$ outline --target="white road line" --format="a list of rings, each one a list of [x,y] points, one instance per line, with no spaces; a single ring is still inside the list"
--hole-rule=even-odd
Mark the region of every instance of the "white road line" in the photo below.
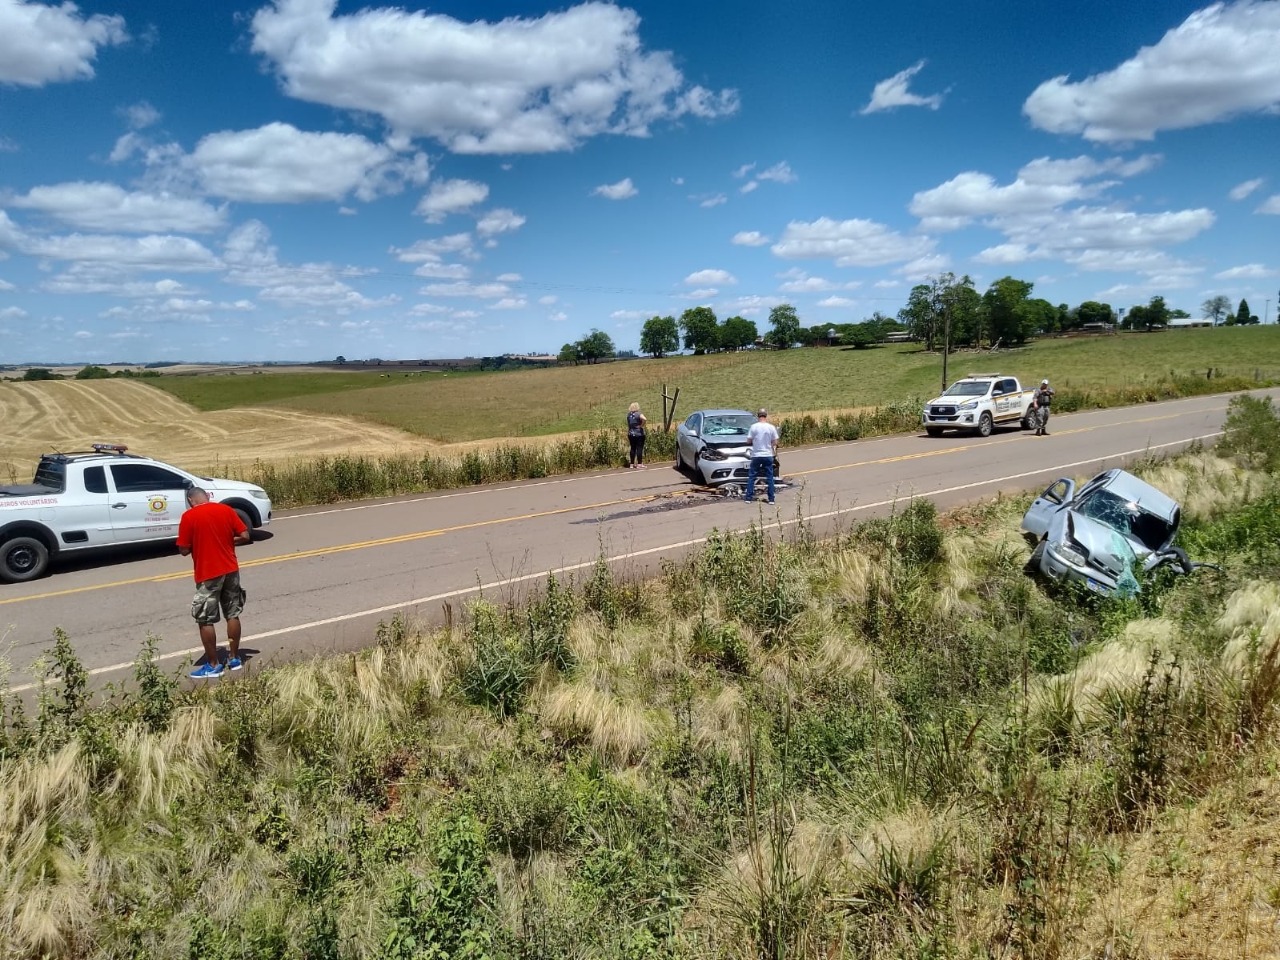
[[[242,646],[261,640],[452,599],[594,566],[597,560],[587,561],[418,598],[269,631],[242,638]],[[1169,447],[1186,445],[1222,436],[1222,430],[1204,435],[1090,458],[1069,463],[912,494],[931,497],[1021,479],[1054,471],[1063,471],[1116,458],[1123,458]],[[897,496],[884,500],[832,510],[795,519],[780,520],[769,525],[778,528],[889,506],[908,498]],[[607,557],[606,562],[610,564],[706,543],[707,536]],[[189,657],[204,653],[202,648],[190,648],[156,656],[157,661]],[[90,676],[130,669],[136,663],[130,661],[88,670]],[[39,684],[29,683],[10,688],[10,693],[19,693],[38,688]],[[749,525],[728,532],[743,533],[750,529]]]

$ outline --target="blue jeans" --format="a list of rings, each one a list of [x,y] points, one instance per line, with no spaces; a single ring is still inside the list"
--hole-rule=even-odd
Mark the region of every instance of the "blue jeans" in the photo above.
[[[756,480],[759,474],[763,473],[767,480],[768,503],[775,503],[774,456],[768,456],[753,456],[751,460],[746,491],[744,498],[745,502],[751,502],[754,498]]]

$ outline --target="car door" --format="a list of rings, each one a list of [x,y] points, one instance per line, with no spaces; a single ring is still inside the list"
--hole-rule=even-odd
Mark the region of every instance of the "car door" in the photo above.
[[[104,466],[90,466],[85,468],[82,475],[83,491],[73,496],[65,496],[56,511],[56,525],[63,550],[97,547],[111,544],[114,539],[113,519]]]
[[[1046,535],[1054,515],[1064,504],[1070,502],[1075,492],[1075,484],[1073,480],[1062,477],[1049,486],[1033,503],[1024,516],[1022,529],[1039,539]]]
[[[701,445],[700,435],[702,418],[700,413],[693,413],[682,423],[678,429],[677,441],[680,447],[682,462],[691,467],[696,465],[698,451]]]
[[[1012,379],[1005,379],[998,382],[996,389],[1000,397],[995,403],[996,418],[1007,418],[1014,414],[1016,381]]]
[[[194,479],[172,469],[149,463],[113,463],[109,465],[112,492],[110,506],[115,541],[121,543],[176,538],[180,516],[186,509],[185,488]]]

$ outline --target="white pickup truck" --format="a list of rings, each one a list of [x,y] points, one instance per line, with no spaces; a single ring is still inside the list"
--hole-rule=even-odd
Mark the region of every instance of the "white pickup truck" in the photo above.
[[[971,374],[953,383],[941,396],[925,403],[921,421],[929,436],[940,436],[947,428],[974,433],[984,437],[989,436],[997,425],[1018,423],[1024,429],[1033,428],[1034,390],[1024,390],[1016,377],[999,374]]]
[[[44,575],[52,558],[63,554],[115,549],[143,543],[177,540],[179,518],[186,508],[185,488],[194,484],[208,491],[210,498],[233,507],[250,530],[270,523],[272,505],[269,495],[260,487],[241,481],[201,477],[160,461],[127,453],[124,445],[94,444],[92,452],[56,453],[42,455],[31,484],[0,487],[0,582],[24,582]]]

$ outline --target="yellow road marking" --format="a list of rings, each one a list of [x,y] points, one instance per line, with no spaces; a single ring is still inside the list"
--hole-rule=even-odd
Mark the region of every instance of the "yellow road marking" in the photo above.
[[[461,531],[652,500],[652,494],[505,517],[495,518],[394,536],[319,548],[242,562],[241,568],[253,567],[426,539]],[[21,597],[0,599],[0,605],[36,601],[146,583],[159,583],[185,579],[191,576],[189,571],[178,572],[69,588]],[[968,444],[794,472],[786,476],[806,476],[854,468],[900,462],[978,449],[972,444]],[[1092,426],[1059,431],[1054,435],[1061,436],[1096,431],[1116,424],[1101,424]],[[1128,421],[1124,424],[1145,423],[1178,418],[1182,414],[1170,414]],[[1017,435],[988,441],[981,447],[1016,442],[1025,437]],[[1210,408],[1217,411],[1223,407]]]

